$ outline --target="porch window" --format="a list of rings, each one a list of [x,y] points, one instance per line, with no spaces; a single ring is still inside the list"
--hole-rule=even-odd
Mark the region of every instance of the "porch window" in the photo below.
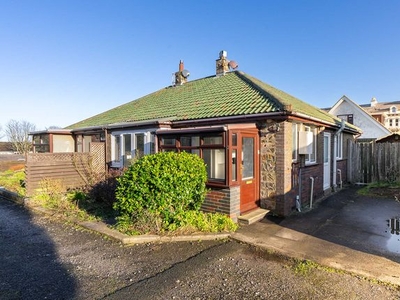
[[[208,178],[212,180],[225,180],[225,150],[223,149],[204,149],[203,152],[203,157],[204,161],[207,166],[207,168]]]
[[[344,134],[340,133],[336,136],[337,141],[336,142],[336,158],[338,159],[342,159],[343,147],[343,135]]]
[[[317,132],[316,128],[308,126],[304,126],[304,130],[307,131],[309,131],[313,133],[312,142],[312,150],[313,150],[311,154],[306,154],[305,156],[305,160],[306,164],[309,164],[316,163],[317,151],[317,142],[316,140]]]
[[[176,151],[180,152],[183,151],[199,155],[204,161],[207,166],[208,182],[225,183],[226,175],[226,161],[225,138],[225,133],[209,133],[205,134],[199,133],[194,135],[190,135],[186,134],[185,135],[163,136],[160,137],[160,147],[161,151]]]

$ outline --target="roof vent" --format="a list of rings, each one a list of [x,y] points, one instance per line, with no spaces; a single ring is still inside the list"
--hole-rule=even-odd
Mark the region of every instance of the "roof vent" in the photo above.
[[[225,75],[225,73],[231,70],[234,70],[238,68],[238,64],[234,61],[229,61],[227,58],[227,51],[222,50],[219,54],[219,59],[216,60],[216,76]]]
[[[174,84],[177,85],[181,85],[187,82],[187,78],[189,77],[190,73],[188,70],[184,69],[184,65],[182,60],[180,60],[179,67],[179,71],[174,73],[173,72],[174,80]]]

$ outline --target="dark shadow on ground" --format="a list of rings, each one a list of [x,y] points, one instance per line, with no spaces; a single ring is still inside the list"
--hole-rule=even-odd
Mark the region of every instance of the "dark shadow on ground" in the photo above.
[[[53,242],[47,233],[45,229],[33,223],[31,213],[23,207],[14,203],[0,198],[0,299],[74,299],[76,292],[76,281],[69,273],[67,267],[60,262]]]
[[[392,232],[389,222],[390,219],[400,217],[400,203],[394,199],[364,196],[357,193],[360,187],[356,186],[349,186],[338,192],[333,194],[322,200],[316,203],[313,209],[294,214],[286,218],[281,218],[268,215],[260,222],[271,222],[283,227],[304,233],[321,239],[357,250],[385,257],[396,262],[400,263],[400,235],[396,235],[396,231]]]

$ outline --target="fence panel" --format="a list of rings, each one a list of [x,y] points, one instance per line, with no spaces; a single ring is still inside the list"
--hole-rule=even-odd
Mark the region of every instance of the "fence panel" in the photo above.
[[[26,174],[26,192],[27,196],[31,196],[40,186],[40,182],[45,179],[58,180],[67,188],[74,188],[93,183],[104,178],[106,170],[104,150],[104,143],[91,143],[91,149],[89,153],[31,153],[27,155],[25,170]]]
[[[349,168],[348,178],[353,183],[358,183],[365,184],[380,181],[396,182],[400,180],[400,143],[377,143],[373,142],[367,143],[357,143],[350,141],[348,146]]]

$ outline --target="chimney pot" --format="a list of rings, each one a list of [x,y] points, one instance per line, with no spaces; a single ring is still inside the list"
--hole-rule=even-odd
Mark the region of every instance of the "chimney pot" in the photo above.
[[[184,65],[183,60],[180,60],[179,66],[179,70],[181,73],[184,69]]]

